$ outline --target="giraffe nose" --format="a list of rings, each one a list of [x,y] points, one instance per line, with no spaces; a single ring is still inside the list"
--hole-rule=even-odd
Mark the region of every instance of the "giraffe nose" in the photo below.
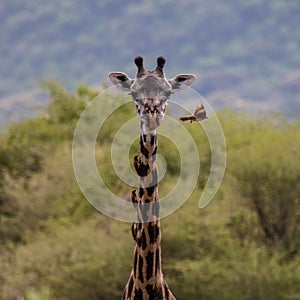
[[[155,115],[153,114],[158,114],[159,112],[159,111],[158,107],[151,107],[150,111],[148,112],[153,116]]]
[[[158,114],[159,112],[159,111],[158,107],[154,106],[155,107],[145,108],[144,114],[145,113],[147,115],[151,115]]]

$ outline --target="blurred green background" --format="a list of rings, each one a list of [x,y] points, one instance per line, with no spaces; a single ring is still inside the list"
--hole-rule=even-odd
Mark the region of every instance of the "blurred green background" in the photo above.
[[[300,299],[300,204],[299,115],[299,14],[300,6],[298,1],[167,1],[56,1],[4,1],[0,3],[1,26],[0,113],[2,129],[0,136],[0,299],[48,300],[53,299],[119,299],[130,274],[134,244],[130,232],[130,225],[113,220],[96,211],[82,195],[74,176],[71,157],[73,133],[77,120],[85,107],[106,85],[108,71],[124,71],[133,77],[135,72],[132,62],[134,55],[144,55],[147,68],[153,68],[157,55],[165,55],[167,59],[166,73],[170,78],[179,73],[194,73],[199,77],[195,87],[216,110],[226,137],[228,158],[225,176],[220,189],[211,203],[204,209],[198,209],[198,201],[210,172],[210,148],[202,127],[196,123],[186,125],[187,130],[194,136],[201,155],[201,172],[196,190],[180,209],[162,221],[162,247],[163,271],[172,291],[178,299]],[[108,159],[116,130],[127,120],[135,116],[134,105],[128,105],[106,122],[96,148],[96,157],[107,185],[124,198],[129,197],[131,188],[118,179]],[[176,183],[179,170],[178,153],[168,139],[159,138],[159,151],[167,160],[168,171],[159,186],[160,195],[166,194]],[[132,154],[139,151],[135,143],[131,150]],[[43,89],[38,88],[41,80]]]
[[[204,210],[196,209],[210,170],[210,148],[205,134],[198,122],[185,125],[197,142],[201,161],[201,172],[196,189],[186,203],[177,211],[162,221],[163,270],[170,286],[178,299],[296,299],[300,298],[299,230],[300,206],[299,201],[300,185],[299,136],[300,122],[299,117],[289,122],[276,113],[263,117],[255,117],[229,110],[223,110],[218,113],[226,138],[228,155],[226,172],[220,189],[211,203]],[[50,82],[48,86],[51,102],[42,114],[28,120],[10,125],[1,137],[0,156],[0,219],[1,223],[0,234],[0,295],[1,299],[24,299],[13,297],[20,294],[27,299],[119,299],[130,272],[134,245],[130,232],[130,225],[106,217],[94,209],[82,195],[73,174],[71,152],[74,127],[82,111],[97,92],[80,85],[75,92],[69,93],[58,83]],[[134,103],[118,111],[104,125],[96,147],[96,158],[101,167],[100,171],[106,184],[117,194],[126,199],[130,199],[131,187],[123,183],[114,172],[110,160],[112,142],[117,130],[130,118],[134,116]],[[174,146],[170,140],[160,136],[159,152],[167,161],[167,173],[159,185],[160,195],[167,193],[177,184],[180,157],[178,151],[169,152]],[[136,154],[139,146],[135,142],[131,151]],[[102,101],[109,103],[109,93]]]

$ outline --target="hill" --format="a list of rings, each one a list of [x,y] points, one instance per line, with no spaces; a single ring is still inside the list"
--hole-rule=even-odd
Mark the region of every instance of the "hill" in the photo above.
[[[122,70],[133,76],[135,72],[132,62],[134,55],[144,55],[147,66],[152,67],[157,56],[162,55],[167,56],[167,74],[171,77],[180,72],[193,72],[199,77],[195,88],[209,100],[216,109],[229,106],[250,111],[264,110],[265,111],[282,110],[285,114],[292,115],[299,111],[300,102],[299,91],[300,37],[298,33],[300,8],[297,1],[269,0],[242,1],[234,0],[225,2],[220,0],[212,1],[197,0],[177,1],[162,0],[148,1],[98,1],[71,0],[61,1],[55,0],[50,2],[29,0],[23,2],[3,0],[0,7],[1,26],[0,31],[0,54],[2,58],[0,70],[0,98],[8,103],[15,95],[35,89],[41,79],[59,79],[68,88],[74,89],[78,84],[98,85],[107,80],[106,73],[113,70]],[[26,115],[22,108],[14,108],[14,114]],[[2,123],[9,121],[7,114],[1,114]]]

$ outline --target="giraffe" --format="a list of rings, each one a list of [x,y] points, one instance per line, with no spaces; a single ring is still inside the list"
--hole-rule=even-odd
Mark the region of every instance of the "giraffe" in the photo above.
[[[169,288],[163,276],[161,262],[161,231],[159,213],[159,204],[157,179],[158,179],[157,159],[156,155],[158,146],[157,129],[164,117],[168,100],[172,93],[183,91],[196,80],[196,76],[191,74],[180,74],[171,79],[166,79],[163,69],[166,61],[164,57],[161,56],[157,58],[157,67],[152,71],[146,70],[143,65],[143,57],[137,56],[134,60],[137,67],[136,79],[131,79],[127,74],[120,72],[109,72],[109,79],[121,90],[130,94],[135,102],[137,114],[140,120],[140,154],[134,156],[134,167],[138,175],[138,188],[133,190],[131,196],[131,200],[137,211],[137,222],[132,223],[131,230],[135,245],[133,264],[129,279],[122,296],[122,300],[136,299],[147,300],[176,300]]]

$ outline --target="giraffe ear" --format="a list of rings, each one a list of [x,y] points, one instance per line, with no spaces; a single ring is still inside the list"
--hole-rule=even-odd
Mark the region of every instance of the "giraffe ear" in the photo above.
[[[188,87],[189,86],[196,80],[196,76],[192,74],[181,74],[177,75],[169,81],[172,87],[172,91],[173,93],[185,91]]]
[[[131,86],[134,81],[133,79],[130,79],[126,73],[118,72],[110,72],[108,75],[113,84],[115,84],[119,90],[129,92]]]

